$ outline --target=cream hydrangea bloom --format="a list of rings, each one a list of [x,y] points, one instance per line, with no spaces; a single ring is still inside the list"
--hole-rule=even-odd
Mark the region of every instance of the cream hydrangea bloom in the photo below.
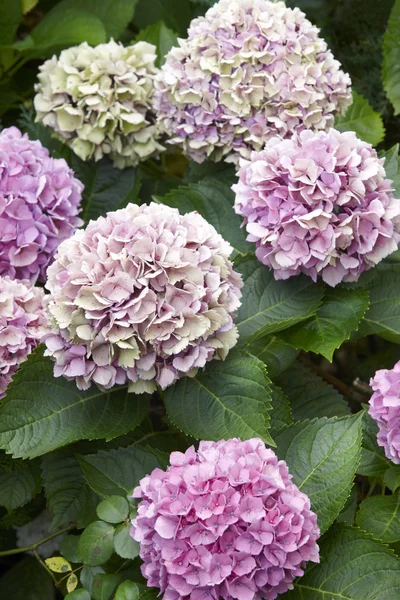
[[[154,79],[158,72],[155,64],[156,50],[153,45],[142,41],[127,47],[112,40],[107,43],[92,47],[85,42],[77,46],[62,51],[58,59],[55,55],[41,65],[34,102],[38,121],[54,130],[57,136],[69,145],[82,160],[93,158],[97,161],[108,154],[118,168],[133,166],[163,150],[158,141],[159,134],[151,107],[154,88]]]

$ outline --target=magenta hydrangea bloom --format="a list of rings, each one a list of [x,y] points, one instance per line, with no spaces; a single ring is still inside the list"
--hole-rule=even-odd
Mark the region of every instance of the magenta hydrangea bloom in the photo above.
[[[293,578],[302,575],[307,561],[319,562],[319,549],[316,541],[320,535],[316,515],[311,511],[309,498],[293,484],[285,461],[279,461],[275,453],[258,438],[242,442],[238,439],[217,442],[201,441],[197,453],[193,446],[184,453],[173,452],[170,457],[170,466],[164,471],[157,469],[141,480],[132,496],[142,499],[138,506],[138,515],[132,522],[131,535],[140,545],[140,555],[144,562],[142,572],[150,587],[159,587],[165,600],[248,600],[259,599],[272,600],[292,587]]]
[[[24,361],[27,357],[40,342],[41,338],[47,331],[47,319],[42,304],[44,296],[43,290],[32,286],[28,280],[17,281],[11,279],[7,276],[0,277],[0,398],[4,397],[6,389],[13,375],[17,370],[20,363]]]
[[[248,158],[252,150],[260,150],[268,138],[275,135],[286,137],[305,128],[326,129],[333,125],[335,113],[343,113],[351,102],[350,77],[343,72],[316,28],[298,8],[287,8],[283,2],[271,2],[267,0],[220,0],[202,16],[192,21],[186,40],[179,40],[179,46],[171,49],[156,81],[155,106],[160,124],[171,138],[170,142],[181,146],[186,154],[200,163],[207,158],[217,161],[237,162],[239,156]]]
[[[81,197],[83,185],[74,175],[64,159],[53,159],[39,141],[30,140],[15,127],[2,130],[0,134],[0,275],[8,275],[13,278],[28,279],[34,284],[38,279],[44,281],[47,267],[51,261],[60,242],[72,235],[76,228],[84,224],[79,217]]]
[[[240,306],[241,276],[234,272],[229,257],[233,249],[205,219],[195,212],[180,216],[177,209],[153,203],[148,206],[130,205],[90,223],[86,229],[77,231],[74,236],[60,245],[55,261],[48,269],[47,287],[51,293],[48,308],[55,333],[46,338],[47,353],[55,359],[55,376],[63,375],[76,381],[80,389],[88,389],[93,381],[105,390],[128,381],[130,391],[151,393],[159,384],[163,389],[183,375],[193,375],[212,358],[224,358],[237,340],[237,330],[233,322],[234,311]]]
[[[315,281],[319,275],[333,287],[342,281],[356,281],[362,272],[372,267],[396,250],[400,237],[400,201],[392,194],[392,182],[386,178],[383,159],[379,159],[371,145],[358,139],[353,131],[342,133],[333,129],[328,132],[303,131],[286,140],[277,137],[268,141],[263,152],[253,152],[249,161],[242,160],[238,174],[239,182],[233,188],[236,194],[235,211],[244,218],[249,240],[256,243],[256,257],[273,270],[276,279],[285,279],[303,272]]]
[[[370,382],[374,392],[369,402],[369,413],[373,419],[377,422],[379,429],[377,439],[378,445],[383,447],[387,458],[396,464],[400,464],[400,361],[390,370],[386,369],[378,370]]]

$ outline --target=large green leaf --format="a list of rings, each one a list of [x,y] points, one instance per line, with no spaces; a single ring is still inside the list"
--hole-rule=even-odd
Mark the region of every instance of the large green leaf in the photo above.
[[[336,118],[335,124],[335,128],[341,131],[355,131],[359,138],[373,145],[377,145],[383,140],[385,133],[382,118],[370,105],[366,99],[355,91],[353,91],[353,102],[344,115]]]
[[[295,347],[301,349],[321,354],[331,362],[334,350],[340,347],[343,342],[349,338],[352,331],[356,330],[369,306],[369,295],[367,291],[362,289],[351,289],[335,288],[326,290],[322,304],[314,316],[306,322],[298,324],[287,330],[281,332],[281,337]]]
[[[183,213],[194,211],[199,212],[207,221],[213,225],[223,238],[230,242],[232,246],[238,254],[247,254],[252,248],[246,243],[246,232],[241,226],[241,218],[233,211],[234,196],[229,182],[208,178],[198,183],[193,183],[184,187],[180,187],[163,197],[157,199],[162,203],[172,207],[177,208]]]
[[[400,562],[398,558],[393,552],[358,529],[337,525],[321,540],[320,547],[321,563],[314,565],[310,565],[305,574],[295,582],[294,590],[283,595],[281,600],[394,600],[400,596]]]
[[[349,413],[349,409],[347,404],[341,395],[329,384],[309,369],[299,363],[295,363],[280,376],[276,379],[276,383],[280,385],[290,402],[293,418],[297,420],[312,419],[316,417],[322,417],[343,416]]]
[[[114,527],[110,524],[106,523],[103,521],[95,521],[89,525],[83,532],[78,543],[78,556],[83,563],[89,566],[98,566],[104,564],[111,557],[114,548],[113,545]]]
[[[395,0],[390,16],[387,29],[384,36],[383,49],[383,82],[386,93],[394,108],[396,116],[400,111],[400,46],[399,42],[400,36],[400,0]]]
[[[385,157],[384,167],[386,172],[386,176],[393,181],[394,194],[396,198],[400,198],[400,165],[399,148],[399,144],[393,145],[393,147],[386,151],[381,152],[379,155],[381,157]]]
[[[165,25],[163,21],[159,21],[151,25],[139,32],[136,41],[145,41],[154,45],[157,49],[157,59],[156,64],[159,68],[164,63],[166,55],[171,48],[178,45],[178,41],[177,34]]]
[[[83,4],[81,0],[64,0],[61,4],[64,10],[70,7],[74,7],[80,8],[84,6],[85,10],[100,19],[103,24],[108,36],[117,40],[132,20],[135,8],[138,0],[84,0]]]
[[[272,404],[272,409],[270,414],[271,422],[271,431],[272,435],[284,428],[293,423],[293,419],[290,404],[287,397],[279,386],[274,384],[270,384]]]
[[[267,367],[268,375],[273,379],[277,377],[291,365],[295,360],[300,351],[278,337],[271,335],[267,335],[250,341],[246,348],[247,351],[261,360],[265,363]]]
[[[357,517],[357,525],[366,531],[372,533],[374,537],[388,543],[392,543],[400,540],[400,493],[389,496],[376,496],[365,499],[361,504]]]
[[[299,488],[310,497],[312,507],[318,516],[318,523],[322,532],[326,531],[341,511],[350,492],[355,472],[359,461],[361,446],[361,414],[339,418],[325,418],[302,422],[292,425],[275,436],[279,457],[286,460],[294,482]]]
[[[111,161],[105,158],[98,162],[89,161],[85,163],[73,155],[71,165],[75,172],[75,174],[85,186],[83,193],[83,210],[82,217],[87,222],[92,219],[96,219],[100,216],[105,216],[106,213],[112,211],[125,207],[128,203],[137,201],[140,185],[140,179],[135,168],[132,167],[122,170],[114,168]]]
[[[190,0],[153,0],[150,2],[147,0],[139,0],[135,12],[134,21],[141,30],[159,20],[164,21],[167,26],[178,33],[182,37],[186,37],[188,27],[192,18],[192,9]]]
[[[132,490],[144,476],[160,465],[153,453],[144,449],[139,447],[133,448],[121,448],[117,450],[105,451],[100,451],[92,455],[79,456],[79,460],[87,482],[94,491],[100,496],[104,498],[113,495],[127,496],[132,494]]]
[[[88,391],[79,391],[75,384],[62,377],[54,378],[52,361],[48,358],[43,357],[43,350],[40,346],[22,365],[8,389],[7,396],[0,407],[0,447],[16,457],[31,458],[42,455],[79,439],[113,439],[138,426],[147,413],[148,403],[148,395],[128,394],[126,387],[116,387],[112,391],[103,393],[94,384]]]
[[[4,471],[0,466],[0,506],[4,506],[9,511],[13,510],[31,501],[40,491],[42,486],[41,482],[39,462],[35,461],[30,462],[14,461],[15,465],[14,469],[10,471]]]
[[[377,439],[378,427],[376,421],[372,419],[365,410],[362,426],[363,433],[361,459],[357,469],[357,473],[370,477],[383,477],[386,471],[392,464],[385,456],[383,448],[377,445]]]
[[[285,329],[314,315],[320,306],[324,291],[322,285],[315,285],[310,278],[303,276],[295,277],[285,281],[276,281],[272,272],[252,255],[238,260],[235,269],[242,273],[244,284],[242,302],[236,321],[239,330],[241,343],[245,343],[250,336],[258,338],[270,333]]]
[[[0,0],[0,35],[1,45],[5,45],[12,44],[17,30],[22,20],[22,10],[19,1],[15,0]]]
[[[67,450],[61,450],[48,454],[42,458],[42,476],[48,505],[53,517],[52,530],[75,521],[79,527],[84,527],[96,518],[97,497],[87,484],[77,459]]]
[[[263,363],[254,357],[232,352],[225,361],[212,361],[204,371],[199,371],[194,378],[185,377],[164,391],[164,399],[169,419],[181,430],[197,439],[216,440],[238,437],[244,439],[260,437],[269,443],[274,444],[268,433],[269,424],[270,398],[269,382]]]

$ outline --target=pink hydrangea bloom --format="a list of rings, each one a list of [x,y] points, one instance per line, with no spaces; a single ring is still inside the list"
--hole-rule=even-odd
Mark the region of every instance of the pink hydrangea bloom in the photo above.
[[[86,229],[77,231],[74,236],[60,245],[55,261],[48,269],[47,287],[52,294],[48,307],[55,333],[46,338],[47,351],[56,361],[54,373],[75,379],[80,389],[87,389],[93,381],[105,390],[128,381],[130,391],[151,393],[159,384],[163,389],[183,375],[193,375],[212,358],[224,358],[237,340],[237,330],[233,323],[234,312],[240,305],[242,279],[233,271],[229,257],[233,248],[196,212],[180,215],[177,209],[153,203],[148,206],[130,205],[90,223]]]
[[[395,250],[400,239],[400,201],[392,194],[392,182],[385,178],[384,159],[379,159],[371,145],[359,140],[354,132],[341,133],[332,129],[328,132],[303,131],[286,140],[277,137],[268,141],[263,152],[253,152],[249,161],[242,160],[238,174],[239,182],[233,188],[236,194],[235,211],[243,217],[248,234],[248,240],[256,243],[256,257],[273,270],[276,279],[285,279],[303,272],[315,281],[318,275],[332,287],[343,281],[356,281],[362,272],[372,267]]]
[[[377,439],[378,445],[383,447],[386,455],[393,463],[400,464],[400,361],[390,370],[386,369],[378,370],[370,382],[374,392],[369,402],[369,413],[373,419],[377,422],[379,429]]]
[[[47,331],[47,319],[42,304],[44,296],[43,290],[32,286],[28,280],[16,281],[6,276],[0,278],[0,398],[4,397],[7,386],[11,380],[12,376],[17,370],[19,366],[39,343],[42,337]]]
[[[180,145],[189,156],[200,163],[207,158],[237,162],[239,156],[248,158],[252,150],[260,150],[268,138],[275,135],[286,137],[305,128],[326,129],[333,125],[335,112],[344,112],[351,102],[350,77],[343,72],[316,28],[298,8],[287,8],[283,2],[271,2],[267,0],[220,0],[202,16],[192,21],[186,40],[179,40],[179,46],[171,49],[156,81],[155,105],[159,122],[171,138],[171,143]]]
[[[44,281],[47,266],[51,261],[60,242],[67,238],[83,223],[78,216],[80,210],[81,194],[84,185],[76,179],[64,159],[53,159],[39,141],[31,141],[15,127],[2,130],[0,134],[0,275],[8,275],[13,278],[28,279],[34,284],[38,279]]]
[[[132,521],[131,536],[140,543],[140,555],[144,562],[142,572],[150,587],[159,587],[165,600],[248,600],[259,599],[272,600],[292,587],[293,578],[302,575],[307,561],[319,562],[317,516],[311,511],[309,498],[292,483],[285,461],[279,461],[274,452],[258,438],[243,442],[238,439],[217,442],[201,441],[197,453],[193,446],[184,453],[173,452],[170,457],[170,466],[164,471],[157,469],[141,480],[132,496],[142,499],[138,506],[138,516]]]

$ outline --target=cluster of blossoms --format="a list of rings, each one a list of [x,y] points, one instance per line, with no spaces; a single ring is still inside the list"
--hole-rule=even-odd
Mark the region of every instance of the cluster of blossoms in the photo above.
[[[47,354],[55,358],[55,375],[76,379],[79,389],[87,389],[93,381],[104,389],[129,381],[131,392],[154,391],[157,382],[163,389],[184,374],[191,375],[213,358],[224,358],[237,339],[237,331],[232,319],[234,311],[240,306],[241,277],[233,271],[229,256],[233,248],[196,212],[180,215],[178,210],[153,203],[139,207],[133,204],[90,223],[86,229],[77,231],[74,236],[60,245],[55,261],[48,270],[47,287],[51,293],[48,309],[55,333],[46,338]]]
[[[37,94],[34,101],[38,120],[53,129],[59,138],[66,142],[81,159],[86,160],[93,157],[97,160],[108,154],[114,161],[114,165],[120,168],[133,165],[157,153],[163,149],[157,140],[159,135],[151,105],[154,88],[154,79],[159,70],[155,66],[156,48],[152,45],[142,41],[127,47],[112,40],[108,43],[92,47],[85,43],[62,51],[59,58],[54,56],[40,67],[39,82],[36,86]]]
[[[41,338],[47,331],[46,327],[47,319],[42,304],[44,295],[42,290],[32,286],[28,280],[16,281],[6,276],[0,278],[0,398],[4,397],[6,389],[13,375],[17,370],[20,363],[24,361],[27,357],[40,342]]]
[[[179,40],[179,47],[171,48],[156,83],[157,90],[154,102],[161,125],[171,138],[171,143],[180,145],[189,156],[200,163],[207,158],[236,162],[239,156],[248,158],[252,150],[260,150],[268,138],[275,135],[287,137],[306,128],[327,129],[333,125],[335,112],[343,112],[351,102],[350,77],[343,72],[324,41],[318,35],[319,30],[309,22],[300,10],[287,8],[283,2],[274,3],[267,0],[220,0],[205,15],[192,21],[186,40]]]
[[[185,453],[173,452],[170,457],[170,465],[165,472],[156,468],[150,476],[144,477],[132,495],[142,499],[138,507],[138,515],[132,522],[131,535],[141,544],[142,572],[149,586],[159,587],[165,600],[255,600],[259,599],[272,600],[292,587],[293,578],[302,575],[306,561],[319,562],[317,517],[310,509],[310,499],[292,483],[286,463],[278,460],[275,454],[259,439],[243,441],[232,439],[227,441],[211,442],[201,441],[197,453],[192,446]]]
[[[74,176],[64,159],[53,159],[39,141],[31,141],[15,127],[3,130],[0,134],[0,275],[8,275],[12,278],[28,279],[34,283],[39,279],[44,280],[47,267],[53,257],[60,242],[68,238],[83,223],[78,216],[83,186]]]
[[[233,187],[236,194],[235,211],[244,217],[249,241],[257,243],[256,257],[273,270],[276,279],[285,279],[303,272],[316,281],[318,274],[332,287],[343,281],[356,281],[362,272],[372,267],[395,250],[400,239],[400,201],[392,194],[392,182],[385,178],[384,162],[370,145],[358,139],[354,132],[341,133],[332,129],[327,132],[304,131],[288,140],[271,138],[262,152],[252,152],[250,161],[242,160],[239,172],[239,183]]]
[[[370,382],[374,392],[370,400],[369,413],[379,426],[379,430],[377,438],[378,445],[383,447],[386,455],[390,460],[396,464],[400,464],[400,360],[391,370],[383,369],[376,372],[374,377]]]

